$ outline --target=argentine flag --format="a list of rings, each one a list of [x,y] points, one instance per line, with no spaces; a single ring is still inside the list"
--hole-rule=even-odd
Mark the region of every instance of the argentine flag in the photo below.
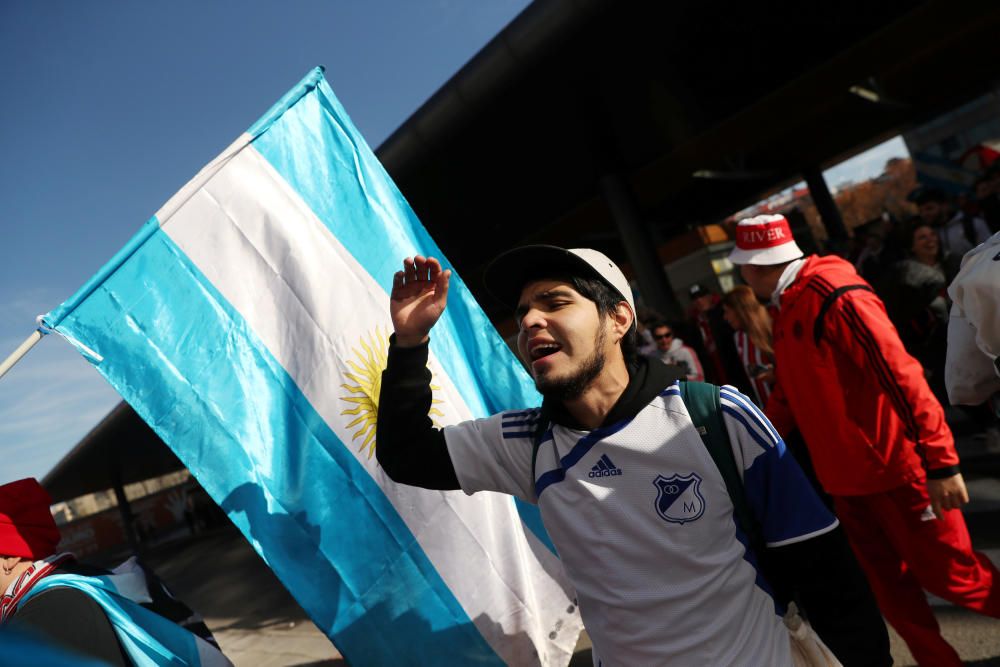
[[[394,484],[384,475],[373,456],[380,383],[391,328],[388,307],[392,278],[403,256],[442,255],[350,120],[317,67],[156,213],[115,257],[69,300],[43,317],[44,324],[74,343],[178,456],[243,533],[319,627],[352,665],[565,665],[581,628],[572,590],[534,510],[502,495],[428,491]],[[539,403],[531,383],[457,275],[453,276],[448,307],[431,340],[432,419],[442,425]]]

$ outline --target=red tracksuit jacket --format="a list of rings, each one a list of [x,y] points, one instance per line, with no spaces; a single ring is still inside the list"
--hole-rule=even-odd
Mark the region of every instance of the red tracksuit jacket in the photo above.
[[[841,286],[865,284],[851,264],[837,257],[809,256],[795,280],[780,296],[780,311],[774,319],[774,347],[776,362],[776,384],[765,412],[783,435],[797,425],[806,440],[818,478],[830,495],[861,495],[885,491],[927,476],[934,478],[946,477],[958,471],[958,456],[941,406],[928,387],[921,365],[906,352],[880,300],[873,292],[861,289],[846,291],[830,303],[822,322],[820,343],[815,343],[815,325],[825,297]]]

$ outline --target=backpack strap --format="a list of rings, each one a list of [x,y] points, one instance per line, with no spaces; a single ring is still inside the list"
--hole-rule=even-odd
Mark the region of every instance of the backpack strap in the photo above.
[[[732,503],[737,524],[748,538],[751,548],[758,556],[763,553],[764,543],[762,531],[747,502],[743,483],[723,418],[719,387],[707,383],[688,381],[679,383],[681,397],[687,408],[691,419],[708,451],[722,476]]]
[[[814,342],[817,347],[820,344],[824,329],[824,321],[827,313],[837,299],[846,292],[856,290],[863,290],[874,293],[874,291],[868,284],[852,284],[839,287],[834,290],[824,298],[814,324],[813,333]]]

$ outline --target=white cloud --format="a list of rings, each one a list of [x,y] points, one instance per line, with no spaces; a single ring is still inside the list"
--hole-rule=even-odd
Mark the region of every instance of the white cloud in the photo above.
[[[0,475],[0,483],[28,476],[42,477],[69,451],[116,405],[120,398],[96,370],[67,343],[55,335],[45,336],[0,382],[0,460],[4,461]],[[60,297],[52,297],[51,290],[37,289],[0,302],[0,358],[6,358],[33,329],[35,315],[58,304]]]
[[[854,156],[824,171],[823,175],[830,189],[835,190],[847,183],[859,183],[877,177],[882,174],[886,163],[890,158],[897,157],[909,158],[909,154],[904,141],[899,135],[891,139]]]

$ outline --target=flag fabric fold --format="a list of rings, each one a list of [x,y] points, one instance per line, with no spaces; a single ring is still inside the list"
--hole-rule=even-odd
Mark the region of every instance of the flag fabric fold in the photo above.
[[[581,627],[573,592],[534,509],[501,495],[429,491],[396,485],[386,478],[374,457],[375,419],[389,336],[388,293],[401,258],[418,254],[443,257],[316,69],[169,200],[120,252],[74,296],[43,318],[44,323],[74,343],[181,459],[351,664],[469,664],[556,665],[568,662]],[[531,383],[458,276],[453,274],[448,307],[431,341],[432,419],[442,425],[540,402]]]

